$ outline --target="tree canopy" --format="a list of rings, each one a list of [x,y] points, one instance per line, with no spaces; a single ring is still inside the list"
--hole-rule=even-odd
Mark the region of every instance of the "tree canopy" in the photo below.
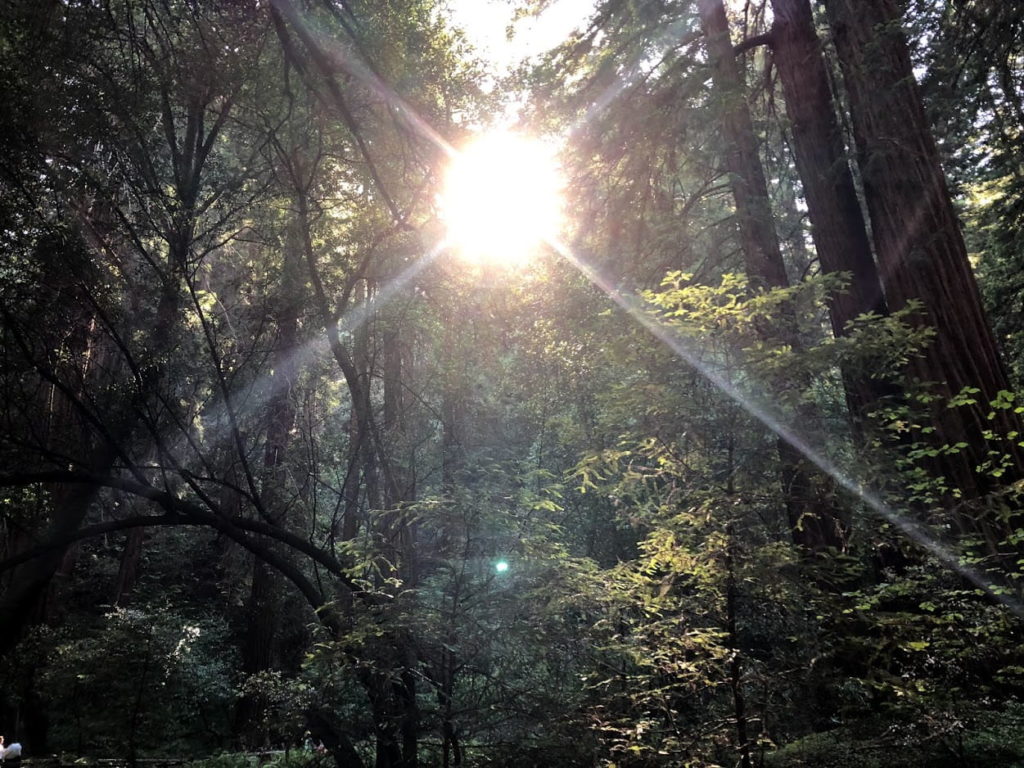
[[[1022,336],[1024,10],[990,0],[607,0],[581,4],[577,31],[544,53],[497,72],[442,0],[11,0],[0,11],[0,616],[0,729],[30,757],[189,759],[207,768],[248,767],[251,752],[282,749],[281,764],[356,766],[1010,766],[1024,761],[1024,593]],[[509,3],[521,22],[567,1]]]

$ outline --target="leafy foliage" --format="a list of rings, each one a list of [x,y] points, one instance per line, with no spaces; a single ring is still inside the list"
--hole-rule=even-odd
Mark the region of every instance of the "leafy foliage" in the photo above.
[[[0,513],[1,715],[34,756],[50,751],[90,758],[196,757],[201,768],[247,768],[254,758],[237,750],[283,747],[274,768],[457,766],[1010,765],[1023,760],[1020,507],[1021,400],[1009,389],[916,380],[911,372],[948,328],[927,327],[923,302],[859,316],[834,331],[827,312],[850,289],[851,273],[821,269],[792,146],[797,130],[774,78],[766,4],[731,14],[741,93],[720,93],[701,25],[714,1],[609,0],[563,45],[497,84],[435,2],[116,2],[11,5],[0,16],[0,223],[6,254],[0,273]],[[1011,367],[1020,378],[1020,13],[1007,3],[909,3],[901,26],[917,37],[916,59],[984,294]],[[498,110],[518,93],[523,124],[564,135],[569,260],[548,252],[519,273],[457,263],[445,249],[437,199],[447,151]],[[768,291],[754,273],[730,160],[736,139],[716,117],[749,113],[756,157],[769,183],[763,232],[780,242],[785,280]],[[881,392],[862,413],[851,405],[851,371]],[[832,91],[844,119],[857,107],[831,58]],[[825,515],[836,535],[808,545]],[[945,438],[945,424],[962,426],[971,443]],[[954,460],[985,450],[961,475]]]

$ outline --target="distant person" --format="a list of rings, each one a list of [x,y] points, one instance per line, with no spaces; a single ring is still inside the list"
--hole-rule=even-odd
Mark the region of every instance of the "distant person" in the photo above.
[[[22,745],[18,742],[13,742],[8,746],[6,746],[0,756],[4,763],[11,763],[16,766],[20,764],[22,753]]]

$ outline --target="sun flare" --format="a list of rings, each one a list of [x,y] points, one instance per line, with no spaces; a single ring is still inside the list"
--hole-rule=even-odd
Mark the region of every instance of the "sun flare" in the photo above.
[[[561,194],[563,183],[554,147],[542,141],[511,132],[496,132],[482,135],[463,148],[453,160],[447,171],[441,202],[442,215],[448,230],[448,240],[459,254],[468,261],[514,267],[524,265],[545,241],[558,235],[561,223],[562,205]]]

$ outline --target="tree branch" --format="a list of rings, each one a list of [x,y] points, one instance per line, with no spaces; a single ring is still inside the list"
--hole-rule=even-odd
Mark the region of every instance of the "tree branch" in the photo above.
[[[370,598],[347,574],[345,566],[332,555],[309,541],[280,527],[258,520],[239,517],[225,517],[153,486],[124,478],[58,470],[0,475],[0,487],[24,486],[39,483],[78,483],[111,488],[151,500],[167,511],[165,515],[136,517],[83,528],[32,550],[0,562],[0,573],[59,547],[114,530],[149,525],[201,525],[213,528],[224,534],[282,573],[299,588],[315,609],[319,610],[325,603],[324,597],[295,566],[244,534],[248,532],[274,540],[306,556],[327,570],[355,595],[366,599]]]
[[[733,48],[733,53],[737,56],[751,49],[764,45],[770,47],[774,44],[774,38],[772,32],[767,32],[747,38],[737,44]]]
[[[388,192],[381,178],[357,123],[335,78],[331,62],[291,3],[286,0],[275,0],[271,4],[270,10],[276,31],[281,41],[285,55],[291,58],[296,57],[296,52],[284,26],[282,17],[288,21],[305,47],[324,80],[334,105],[357,145],[366,163],[368,172],[395,221],[402,222],[402,216],[398,207]],[[303,70],[300,61],[293,61],[299,70]]]

